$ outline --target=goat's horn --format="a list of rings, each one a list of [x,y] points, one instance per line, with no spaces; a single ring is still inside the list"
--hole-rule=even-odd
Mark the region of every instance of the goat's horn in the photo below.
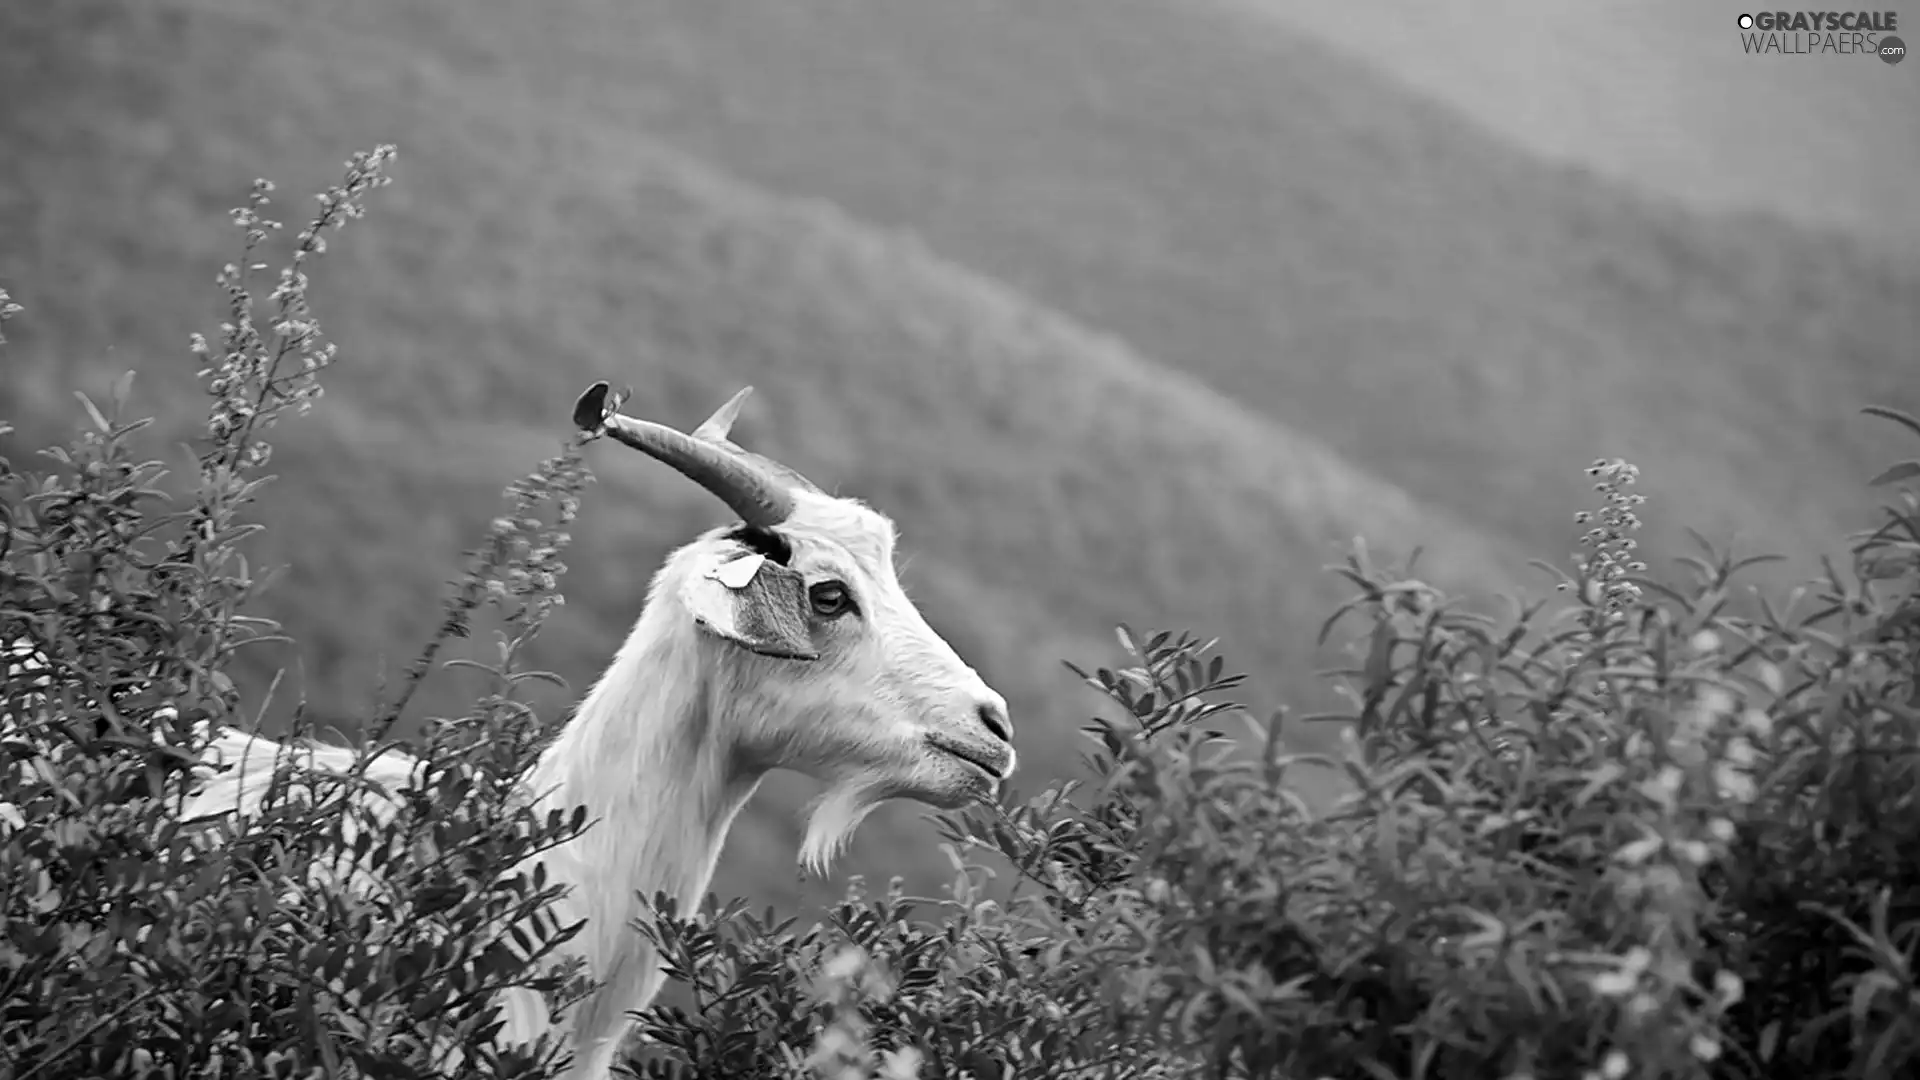
[[[710,442],[725,442],[745,400],[753,391],[753,386],[746,386],[721,406],[704,422],[691,432],[692,437]]]
[[[788,488],[819,493],[821,489],[800,473],[783,463],[745,449],[730,440],[730,431],[746,398],[752,393],[753,387],[749,386],[740,390],[691,433],[694,438],[718,445],[754,465]]]
[[[598,381],[577,399],[573,415],[575,425],[587,432],[603,431],[618,441],[666,463],[721,499],[750,526],[771,527],[787,520],[795,509],[792,495],[778,478],[715,441],[690,435],[660,424],[626,416],[607,406],[608,383]],[[702,431],[720,421],[722,432],[730,424],[747,392],[741,391],[702,426]]]

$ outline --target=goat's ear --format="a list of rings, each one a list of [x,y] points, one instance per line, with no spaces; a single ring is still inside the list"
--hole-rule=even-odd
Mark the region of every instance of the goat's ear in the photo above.
[[[803,575],[760,554],[747,554],[721,562],[689,579],[681,598],[701,629],[736,643],[756,653],[784,659],[815,660],[819,655],[808,634],[806,590]]]

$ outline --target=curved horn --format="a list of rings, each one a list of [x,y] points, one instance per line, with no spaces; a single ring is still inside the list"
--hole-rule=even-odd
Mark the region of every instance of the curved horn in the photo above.
[[[691,433],[693,438],[717,445],[750,462],[788,487],[821,493],[821,489],[804,476],[785,464],[745,449],[730,440],[729,434],[744,401],[752,393],[753,387],[749,386],[740,390]]]
[[[585,432],[604,431],[616,440],[668,464],[721,499],[750,526],[771,527],[789,519],[794,509],[793,497],[777,476],[731,451],[723,438],[749,389],[741,391],[695,432],[720,431],[720,439],[696,437],[660,424],[622,415],[607,403],[608,383],[598,381],[578,398],[573,415],[574,424]]]

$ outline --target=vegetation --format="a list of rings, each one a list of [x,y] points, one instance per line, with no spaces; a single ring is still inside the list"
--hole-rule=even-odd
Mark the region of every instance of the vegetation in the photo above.
[[[941,819],[953,884],[937,899],[855,891],[813,927],[719,903],[648,921],[687,1003],[663,1002],[646,1015],[637,1069],[656,1077],[1666,1077],[1861,1078],[1903,1075],[1920,1063],[1920,869],[1915,761],[1920,708],[1920,460],[1897,464],[1874,479],[1901,490],[1876,528],[1848,538],[1854,556],[1786,599],[1731,603],[1756,561],[1704,549],[1670,582],[1643,565],[1636,468],[1605,459],[1564,601],[1490,616],[1356,547],[1339,573],[1352,595],[1322,630],[1352,647],[1338,710],[1254,718],[1226,697],[1241,687],[1211,645],[1180,634],[1118,635],[1127,662],[1082,675],[1107,704],[1086,731],[1088,777]],[[307,305],[308,269],[385,178],[388,149],[356,156],[277,276],[264,279],[271,188],[261,183],[236,215],[244,252],[221,276],[230,309],[217,341],[194,341],[210,405],[186,497],[168,498],[121,384],[104,406],[82,398],[87,427],[32,469],[7,460],[1,637],[11,650],[0,711],[0,1078],[553,1075],[552,1047],[495,1048],[490,997],[509,985],[578,992],[538,962],[571,928],[538,923],[505,949],[501,931],[541,905],[550,888],[509,868],[582,824],[524,813],[503,795],[554,719],[533,705],[526,652],[554,607],[587,473],[571,441],[521,481],[444,605],[439,634],[365,715],[375,746],[394,738],[443,646],[498,618],[499,647],[477,704],[402,741],[432,760],[437,790],[384,831],[325,807],[350,783],[302,778],[245,833],[182,828],[177,796],[209,731],[262,710],[227,673],[273,629],[250,611],[263,582],[245,558],[276,421],[309,408],[335,355]],[[1297,722],[1342,732],[1320,765],[1344,772],[1352,793],[1317,813],[1293,790],[1296,771],[1315,765],[1282,735]],[[342,860],[376,887],[341,888]],[[1920,420],[1875,408],[1914,437]]]

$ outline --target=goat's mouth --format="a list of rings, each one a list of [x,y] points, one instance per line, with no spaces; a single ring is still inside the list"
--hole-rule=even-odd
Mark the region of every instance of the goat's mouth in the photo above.
[[[926,736],[926,742],[936,750],[979,771],[995,785],[1001,782],[1012,772],[1013,756],[1011,748],[997,747],[991,748],[948,738],[935,734]]]

